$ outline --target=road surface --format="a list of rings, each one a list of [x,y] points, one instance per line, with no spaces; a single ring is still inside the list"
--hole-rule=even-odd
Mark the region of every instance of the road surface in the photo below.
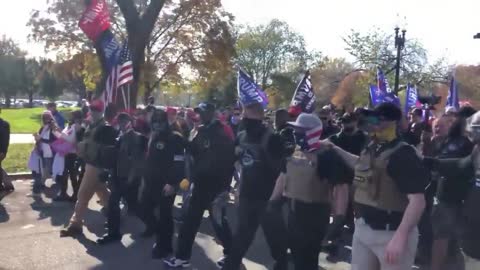
[[[92,199],[86,220],[85,237],[78,240],[70,238],[59,238],[59,231],[68,221],[72,213],[73,205],[69,203],[51,202],[54,195],[54,189],[49,189],[41,196],[31,195],[31,181],[15,181],[16,191],[8,195],[0,201],[0,270],[125,270],[133,269],[150,270],[166,269],[161,261],[151,259],[150,252],[153,243],[152,239],[143,239],[136,237],[143,230],[143,226],[136,218],[125,216],[123,224],[124,236],[122,242],[108,246],[98,246],[93,242],[104,233],[103,227],[104,217],[98,212],[99,206]],[[191,269],[206,270],[216,269],[215,262],[222,254],[221,248],[215,243],[209,220],[205,218],[194,245]],[[272,261],[263,237],[263,233],[259,230],[256,239],[243,262],[248,270],[258,270],[271,269]],[[329,264],[322,260],[323,269],[330,270],[345,270],[350,268],[347,263]],[[229,218],[233,221],[234,207],[229,208]]]

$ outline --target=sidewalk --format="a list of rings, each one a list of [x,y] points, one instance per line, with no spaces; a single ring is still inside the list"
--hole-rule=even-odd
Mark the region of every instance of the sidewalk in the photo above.
[[[32,134],[11,134],[10,137],[10,144],[32,144],[35,142]]]

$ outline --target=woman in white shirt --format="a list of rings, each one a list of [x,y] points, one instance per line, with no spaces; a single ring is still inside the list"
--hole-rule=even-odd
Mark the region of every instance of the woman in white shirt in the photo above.
[[[60,188],[59,194],[53,199],[56,201],[70,201],[75,202],[80,184],[78,176],[78,168],[76,171],[76,162],[78,158],[76,152],[77,138],[77,134],[82,128],[81,124],[83,119],[82,112],[80,110],[72,112],[69,124],[62,132],[55,132],[54,134],[58,141],[56,143],[58,147],[52,147],[57,151],[54,163],[54,173],[56,175],[56,181]],[[70,178],[71,184],[73,189],[73,193],[71,197],[67,194],[68,186],[68,178]]]
[[[33,191],[35,193],[41,192],[44,187],[45,179],[51,174],[52,164],[54,153],[50,145],[55,139],[53,133],[57,128],[54,118],[50,111],[45,111],[42,115],[42,124],[43,124],[38,133],[34,134],[35,142],[35,147],[31,154],[29,162],[29,167],[32,171],[33,176],[34,180]]]

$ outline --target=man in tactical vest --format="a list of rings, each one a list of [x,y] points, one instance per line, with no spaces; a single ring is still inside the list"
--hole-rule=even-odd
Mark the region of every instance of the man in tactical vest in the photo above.
[[[121,240],[122,236],[120,232],[120,199],[124,197],[129,209],[133,211],[136,209],[138,189],[136,183],[142,174],[143,170],[144,159],[147,139],[139,133],[135,132],[132,127],[132,118],[126,113],[120,113],[117,117],[117,121],[120,133],[116,147],[116,164],[112,171],[109,183],[111,194],[109,200],[107,214],[107,234],[103,237],[97,240],[97,243],[102,245]]]
[[[168,124],[167,115],[164,110],[155,110],[151,120],[151,128],[152,130],[148,144],[145,172],[143,178],[141,190],[141,207],[145,212],[143,219],[147,226],[154,230],[156,237],[156,241],[152,253],[152,258],[162,259],[172,254],[173,250],[172,244],[174,228],[173,219],[173,205],[176,193],[176,189],[181,180],[185,177],[185,140],[181,134],[172,130]]]
[[[204,211],[208,209],[217,197],[224,192],[229,190],[232,178],[235,158],[234,153],[234,145],[233,141],[226,133],[223,124],[215,118],[215,105],[208,103],[201,103],[194,111],[199,114],[202,123],[194,137],[189,144],[189,154],[193,157],[192,171],[193,189],[184,220],[179,232],[177,250],[174,257],[164,260],[165,264],[171,267],[189,267],[193,243],[203,217]],[[225,245],[228,243],[221,243]]]
[[[465,270],[475,270],[480,269],[480,213],[478,210],[480,203],[480,112],[476,112],[472,117],[468,119],[468,123],[467,130],[475,146],[473,152],[467,157],[459,159],[446,159],[424,158],[424,163],[429,167],[437,171],[444,176],[453,179],[457,179],[459,185],[463,185],[466,181],[469,185],[467,195],[464,204],[463,213],[465,218],[463,227],[464,231],[461,235],[462,249],[465,255]]]
[[[261,224],[272,255],[276,262],[272,269],[277,270],[287,269],[288,265],[286,253],[287,245],[285,238],[286,234],[282,218],[277,211],[269,211],[269,200],[271,196],[278,176],[284,163],[284,143],[281,137],[270,130],[263,124],[264,112],[262,104],[258,103],[245,104],[242,125],[246,129],[238,134],[237,141],[236,154],[241,166],[241,173],[237,228],[234,234],[232,249],[222,269],[227,270],[238,270],[247,251],[254,239],[257,229]]]
[[[60,236],[65,237],[70,236],[74,237],[82,233],[83,220],[90,200],[96,192],[103,206],[107,206],[110,194],[105,184],[101,181],[100,176],[103,169],[110,169],[114,163],[115,159],[110,150],[116,143],[116,139],[118,135],[115,129],[111,126],[107,125],[103,117],[104,105],[101,100],[96,100],[91,103],[90,108],[91,123],[86,129],[83,140],[78,145],[78,155],[86,162],[85,173],[79,189],[78,196],[74,211],[69,224],[65,229],[60,231]]]
[[[339,204],[346,205],[348,200],[348,178],[341,173],[349,169],[336,153],[331,149],[321,149],[320,138],[322,131],[322,121],[315,115],[302,113],[292,125],[295,127],[295,137],[298,147],[293,156],[287,159],[287,163],[277,181],[271,200],[275,200],[283,194],[287,199],[289,208],[288,215],[288,230],[289,246],[291,250],[296,270],[318,270],[318,259],[324,237],[329,223],[332,203],[334,210]],[[336,196],[337,201],[331,201],[331,190],[343,185],[347,187],[341,189],[343,193]],[[342,222],[345,212],[341,213],[335,213],[335,220],[342,216]]]
[[[401,110],[392,103],[382,103],[369,113],[368,117],[372,141],[359,157],[334,146],[335,151],[355,170],[354,184],[356,188],[354,199],[354,203],[356,218],[352,249],[352,270],[410,270],[414,262],[418,240],[418,234],[417,225],[425,207],[424,191],[428,181],[428,173],[413,147],[401,141],[397,136],[397,125],[402,116]]]

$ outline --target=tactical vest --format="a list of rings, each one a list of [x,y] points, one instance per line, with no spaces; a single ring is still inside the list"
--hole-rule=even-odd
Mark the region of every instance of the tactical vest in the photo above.
[[[354,184],[356,189],[354,197],[354,202],[369,206],[386,211],[393,211],[404,212],[408,204],[408,200],[407,196],[399,191],[394,181],[388,173],[387,168],[391,155],[399,149],[407,144],[400,141],[397,145],[384,151],[377,156],[375,156],[375,150],[370,147],[363,151],[359,158],[359,160],[355,166],[355,173]]]
[[[326,180],[327,179],[322,179],[318,176],[316,158],[314,162],[309,161],[303,152],[297,150],[293,155],[293,156],[287,159],[287,164],[286,181],[284,195],[289,198],[298,200],[307,203],[330,203],[330,187]]]
[[[77,151],[79,156],[88,163],[92,164],[96,164],[99,158],[100,153],[99,152],[99,144],[94,140],[95,136],[95,132],[99,129],[98,128],[105,125],[105,121],[102,119],[97,122],[97,123],[89,125],[86,130],[82,141],[78,143]]]

